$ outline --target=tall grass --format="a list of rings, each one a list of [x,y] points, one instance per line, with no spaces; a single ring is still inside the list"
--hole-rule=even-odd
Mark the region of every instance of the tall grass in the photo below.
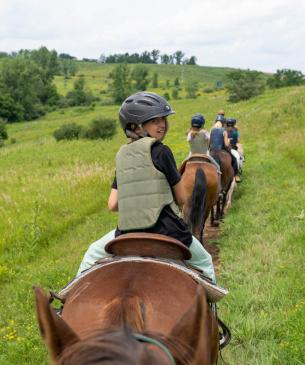
[[[189,151],[185,139],[191,115],[197,112],[204,113],[209,128],[218,108],[225,108],[227,116],[237,117],[246,153],[244,179],[234,197],[233,205],[223,223],[219,243],[221,251],[220,284],[230,289],[230,295],[219,304],[219,313],[232,329],[233,337],[231,345],[222,352],[227,364],[303,364],[304,324],[304,261],[305,215],[304,170],[305,152],[303,144],[305,130],[304,121],[304,87],[271,91],[251,101],[227,105],[224,93],[200,97],[194,100],[178,100],[171,103],[177,115],[170,117],[171,128],[165,141],[172,149],[179,164]],[[9,125],[8,132],[17,142],[0,149],[0,361],[3,365],[22,364],[47,364],[47,356],[39,335],[34,309],[32,285],[37,284],[57,290],[73,277],[88,245],[115,226],[117,217],[105,208],[114,172],[114,158],[116,152],[125,139],[121,132],[111,141],[68,141],[56,143],[51,133],[64,123],[88,124],[91,119],[100,115],[117,118],[117,106],[97,106],[94,110],[86,108],[68,109],[63,112],[54,112],[37,121]]]

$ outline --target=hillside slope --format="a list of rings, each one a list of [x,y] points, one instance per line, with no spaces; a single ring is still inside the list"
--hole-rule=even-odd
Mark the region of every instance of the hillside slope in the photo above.
[[[171,129],[165,141],[173,150],[179,164],[187,154],[188,148],[185,138],[191,115],[198,111],[206,116],[209,128],[218,109],[223,107],[228,115],[238,119],[246,154],[244,179],[234,197],[233,205],[225,219],[219,241],[221,265],[218,282],[231,290],[229,296],[219,304],[219,314],[232,327],[233,343],[222,353],[226,362],[235,365],[304,364],[303,356],[305,305],[303,293],[304,286],[305,192],[303,188],[305,177],[304,122],[305,106],[304,87],[273,90],[250,101],[229,105],[223,92],[201,96],[193,100],[184,99],[170,102],[177,113],[170,118]],[[20,123],[8,126],[9,136],[17,141],[0,150],[0,361],[1,365],[47,363],[46,353],[39,336],[33,304],[32,284],[39,284],[46,288],[59,289],[74,276],[81,259],[89,244],[114,227],[117,215],[107,212],[106,203],[114,171],[114,155],[125,139],[121,131],[109,142],[83,140],[57,143],[52,136],[54,129],[67,122],[86,124],[94,117],[101,115],[117,118],[118,106],[98,106],[94,108],[78,108],[52,113],[32,123]]]

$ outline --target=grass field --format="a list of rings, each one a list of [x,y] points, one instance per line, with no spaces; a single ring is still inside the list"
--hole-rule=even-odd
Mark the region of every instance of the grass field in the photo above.
[[[193,100],[184,99],[171,102],[177,114],[170,118],[171,128],[165,141],[172,149],[179,164],[186,155],[189,149],[185,139],[191,114],[201,111],[206,117],[209,128],[218,108],[225,108],[227,116],[237,117],[246,153],[244,178],[235,194],[233,204],[221,228],[221,236],[218,240],[221,262],[219,283],[230,289],[230,295],[219,304],[220,317],[232,328],[233,341],[223,352],[225,363],[233,365],[300,365],[305,363],[304,350],[305,336],[304,262],[305,220],[305,154],[304,143],[305,87],[272,90],[248,102],[228,104],[224,92],[199,96]],[[106,210],[106,203],[114,171],[114,155],[125,139],[120,131],[112,141],[88,141],[56,142],[52,136],[53,131],[61,125],[70,122],[86,124],[96,116],[103,115],[117,118],[118,106],[97,106],[93,108],[73,108],[51,113],[35,122],[13,124],[8,126],[9,137],[17,139],[15,144],[8,143],[0,152],[0,365],[27,364],[47,364],[46,351],[41,342],[35,317],[32,284],[40,284],[45,288],[58,290],[73,277],[88,245],[115,226],[117,216]]]

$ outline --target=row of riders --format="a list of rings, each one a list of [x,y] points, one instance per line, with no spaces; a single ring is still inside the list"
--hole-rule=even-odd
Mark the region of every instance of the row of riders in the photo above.
[[[214,208],[224,196],[234,179],[238,180],[239,172],[229,149],[238,149],[239,136],[233,119],[226,119],[226,130],[224,115],[220,112],[210,134],[203,129],[205,120],[201,114],[193,115],[192,125],[187,138],[190,144],[191,153],[178,171],[172,151],[162,142],[169,129],[167,117],[175,113],[164,97],[150,92],[140,92],[130,96],[121,105],[119,117],[123,130],[129,140],[117,153],[115,162],[116,170],[108,201],[109,211],[118,211],[118,227],[90,245],[81,263],[75,279],[58,294],[52,292],[48,298],[39,287],[35,288],[38,319],[42,335],[47,344],[53,364],[174,364],[211,365],[216,363],[219,350],[229,339],[229,331],[217,316],[215,303],[228,292],[217,285],[212,258],[202,245],[202,229],[208,215],[214,216]],[[49,304],[55,297],[65,304],[59,314]],[[201,232],[196,234],[195,220],[200,226]],[[209,195],[214,197],[209,204]]]

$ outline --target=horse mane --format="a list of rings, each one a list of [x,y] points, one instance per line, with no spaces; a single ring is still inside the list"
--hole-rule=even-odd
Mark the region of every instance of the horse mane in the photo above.
[[[111,331],[98,330],[85,340],[79,341],[65,349],[63,353],[57,361],[56,365],[95,365],[99,364],[108,365],[139,365],[144,363],[146,365],[160,364],[160,357],[156,351],[157,347],[153,346],[144,346],[148,343],[138,342],[134,336],[133,332],[127,326],[120,329]],[[169,337],[151,332],[143,332],[145,336],[150,337],[160,342],[167,347],[175,359],[177,365],[191,365],[193,354],[193,350],[177,339],[170,336]]]
[[[127,293],[119,297],[115,298],[109,303],[105,307],[103,310],[103,323],[105,328],[118,327],[128,327],[137,332],[141,332],[144,330],[145,320],[145,305],[138,296]]]

